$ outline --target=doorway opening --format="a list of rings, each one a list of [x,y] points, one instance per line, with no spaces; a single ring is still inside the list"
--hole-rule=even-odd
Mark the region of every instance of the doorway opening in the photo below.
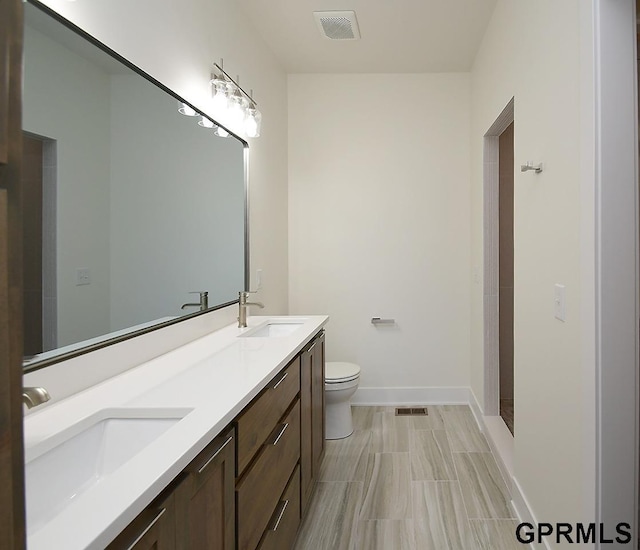
[[[24,356],[28,357],[57,347],[57,302],[56,249],[56,186],[57,160],[56,141],[39,135],[23,132],[23,148],[21,178],[23,193],[23,288]]]
[[[513,176],[513,153],[514,99],[513,97],[484,135],[484,174],[483,179],[484,225],[484,249],[483,253],[484,275],[483,300],[484,334],[484,415],[489,416],[501,416],[501,392],[505,400],[503,411],[506,426],[509,405],[513,405]],[[501,216],[501,205],[506,212]],[[501,140],[504,151],[501,156]],[[513,424],[509,430],[513,436]],[[501,190],[501,179],[505,189]],[[501,373],[501,362],[505,369]],[[502,190],[503,205],[500,199]]]
[[[499,244],[498,256],[499,272],[499,292],[498,296],[499,308],[499,410],[502,419],[514,436],[514,339],[513,333],[514,319],[514,236],[513,232],[514,212],[514,124],[513,122],[499,135],[499,188],[498,192]]]

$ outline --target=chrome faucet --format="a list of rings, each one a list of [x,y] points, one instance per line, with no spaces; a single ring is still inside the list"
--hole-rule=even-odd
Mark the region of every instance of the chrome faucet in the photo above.
[[[208,307],[208,291],[196,291],[194,292],[189,292],[189,294],[199,294],[200,299],[199,303],[186,303],[181,306],[181,309],[184,309],[188,307],[199,307],[200,311],[205,311]]]
[[[241,328],[247,327],[247,312],[248,306],[254,305],[264,309],[264,305],[260,302],[247,302],[250,293],[254,293],[258,291],[240,291],[239,294],[239,306],[238,327]]]
[[[42,404],[50,400],[51,398],[49,394],[45,388],[41,387],[23,387],[22,397],[23,403],[30,409],[34,407]]]

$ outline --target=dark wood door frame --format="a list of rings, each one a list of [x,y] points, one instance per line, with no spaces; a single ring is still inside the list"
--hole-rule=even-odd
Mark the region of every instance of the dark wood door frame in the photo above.
[[[0,0],[0,548],[19,550],[25,549],[24,459],[23,455],[22,410],[22,259],[22,230],[21,226],[22,192],[19,184],[22,152],[21,128],[23,9],[21,0]]]

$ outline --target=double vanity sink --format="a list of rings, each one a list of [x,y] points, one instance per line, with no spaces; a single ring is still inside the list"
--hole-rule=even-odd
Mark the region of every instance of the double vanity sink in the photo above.
[[[46,440],[26,450],[26,465],[25,470],[28,531],[34,532],[56,517],[70,502],[104,481],[123,465],[181,420],[192,409],[140,409],[115,408],[102,410],[84,419]]]
[[[27,416],[25,422],[26,491],[28,546],[30,550],[61,548],[103,548],[258,394],[272,377],[297,354],[327,321],[325,316],[252,318],[248,328],[227,327]]]

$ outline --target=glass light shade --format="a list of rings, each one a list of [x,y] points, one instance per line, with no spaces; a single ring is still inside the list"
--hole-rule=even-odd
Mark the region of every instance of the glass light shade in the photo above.
[[[219,126],[218,126],[216,130],[213,132],[218,136],[224,138],[228,137],[229,135],[229,133],[223,128]]]
[[[247,117],[245,121],[245,132],[248,137],[253,138],[260,136],[262,115],[258,109],[254,107],[250,107],[247,112]]]
[[[224,112],[228,107],[230,91],[230,83],[219,77],[217,77],[211,80],[212,88],[212,107],[218,112]]]
[[[199,122],[198,120],[198,124],[203,127],[208,128],[213,128],[215,125],[211,120],[203,116]]]
[[[179,102],[180,107],[178,108],[178,112],[186,116],[194,117],[195,116],[199,116],[199,113],[194,110],[193,108],[186,104],[181,102]]]
[[[244,97],[240,91],[237,88],[229,100],[229,119],[232,124],[237,127],[241,127],[246,117],[246,110],[249,104],[248,100]]]

